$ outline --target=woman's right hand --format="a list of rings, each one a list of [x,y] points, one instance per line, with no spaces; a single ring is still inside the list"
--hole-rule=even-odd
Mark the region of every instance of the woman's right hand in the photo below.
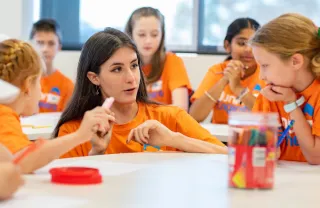
[[[111,138],[112,132],[112,128],[113,124],[111,124],[111,128],[109,130],[105,135],[101,134],[96,134],[91,138],[90,142],[92,146],[91,151],[90,149],[89,155],[100,155],[104,154],[109,144]]]
[[[0,166],[0,200],[4,200],[9,198],[16,192],[18,188],[24,184],[24,180],[22,179],[20,171],[18,167],[11,162],[6,162],[8,163],[1,163]]]
[[[77,133],[81,139],[82,138],[84,142],[89,140],[96,136],[103,137],[111,130],[112,125],[115,121],[114,113],[112,112],[108,109],[101,107],[97,107],[92,110],[88,111],[85,113],[80,126],[77,132]]]

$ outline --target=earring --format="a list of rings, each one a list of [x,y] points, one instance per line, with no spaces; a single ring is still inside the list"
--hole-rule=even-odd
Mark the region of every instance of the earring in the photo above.
[[[96,93],[94,94],[99,95],[100,91],[99,93],[99,86],[97,85],[95,85],[96,89]]]

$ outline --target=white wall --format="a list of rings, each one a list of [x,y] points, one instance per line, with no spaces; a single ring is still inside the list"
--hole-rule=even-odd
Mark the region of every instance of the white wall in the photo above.
[[[33,21],[33,0],[0,0],[0,6],[1,10],[0,15],[0,32],[1,34],[5,34],[13,38],[19,38],[25,40],[27,40],[32,21]]]
[[[33,0],[0,0],[0,6],[1,10],[0,15],[0,33],[6,34],[11,37],[26,40],[28,39],[28,34],[29,34],[33,19]],[[191,83],[194,89],[198,86],[204,75],[210,66],[214,64],[218,63],[224,60],[225,56],[202,55],[186,54],[178,54],[183,59],[187,69]],[[80,51],[61,51],[56,58],[55,63],[57,68],[58,68],[65,74],[73,80],[75,79],[76,70],[78,61],[80,55]]]
[[[3,33],[7,34],[8,36],[16,38],[20,38],[22,33],[22,15],[23,17],[22,10],[22,0],[9,0],[11,1],[4,0],[0,0],[0,6],[1,10],[0,15],[0,32]]]

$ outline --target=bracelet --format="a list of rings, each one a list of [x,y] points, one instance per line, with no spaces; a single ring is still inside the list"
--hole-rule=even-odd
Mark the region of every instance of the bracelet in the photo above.
[[[296,103],[299,107],[304,104],[305,100],[304,96],[301,96],[296,102]]]
[[[296,102],[294,102],[284,105],[284,110],[286,113],[290,113],[296,109],[298,108],[298,106]]]
[[[236,99],[239,101],[247,94],[249,93],[249,90],[250,89],[246,88],[242,90],[240,94]]]
[[[216,103],[217,103],[217,100],[210,95],[207,91],[205,91],[205,95],[211,100]]]
[[[302,95],[299,99],[291,103],[284,105],[284,109],[286,113],[290,113],[296,109],[297,108],[303,105],[305,101],[304,95],[303,97]]]

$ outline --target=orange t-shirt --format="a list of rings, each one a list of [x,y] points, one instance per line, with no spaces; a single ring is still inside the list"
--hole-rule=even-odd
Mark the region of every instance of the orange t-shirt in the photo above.
[[[142,152],[144,147],[139,143],[132,141],[127,145],[126,141],[131,129],[135,128],[147,120],[157,120],[174,132],[179,132],[189,137],[205,141],[222,146],[224,146],[218,139],[213,136],[189,115],[186,111],[174,106],[167,106],[152,104],[139,103],[139,109],[137,115],[132,121],[126,124],[120,125],[114,124],[112,131],[112,137],[105,154],[119,153]],[[61,157],[72,157],[87,156],[92,147],[89,141],[76,147]],[[77,120],[71,121],[64,124],[60,127],[58,136],[66,135],[76,131],[79,127],[81,121]],[[176,149],[169,147],[161,147],[162,150],[176,151]]]
[[[64,75],[58,70],[57,69],[54,73],[48,76],[45,76],[41,78],[42,95],[39,104],[39,111],[42,112],[62,112],[66,106],[73,92],[74,85],[71,80]]]
[[[320,136],[320,81],[316,79],[309,87],[300,93],[297,93],[297,97],[304,96],[306,101],[301,107],[306,119],[310,124],[312,128],[312,134],[316,136]],[[290,122],[289,114],[284,111],[284,102],[271,102],[261,95],[259,95],[257,99],[253,108],[253,111],[266,112],[277,112],[279,115],[279,121],[281,125],[279,129],[279,137],[287,127]],[[296,136],[292,128],[289,133],[280,147],[281,149],[281,153],[280,160],[298,161],[307,162],[301,150]]]
[[[190,81],[188,77],[187,72],[182,59],[174,54],[169,52],[166,55],[163,72],[159,80],[147,86],[148,95],[150,99],[164,104],[172,104],[172,93],[175,89],[183,87],[187,88],[189,93],[193,92],[192,91]],[[143,72],[147,75],[151,72],[151,65],[147,65],[142,68]]]
[[[228,113],[232,111],[249,111],[245,105],[237,100],[237,96],[233,94],[231,90],[229,85],[227,85],[222,92],[217,104],[213,108],[213,112],[212,123],[224,124],[228,124]],[[208,71],[205,76],[200,85],[193,95],[191,99],[192,102],[197,99],[204,95],[205,91],[207,91],[215,85],[223,76],[223,74],[216,74],[222,72],[227,67],[228,61],[212,66]],[[244,80],[241,81],[241,85],[248,88],[256,97],[260,90],[264,85],[264,81],[259,80],[259,76],[260,70],[258,66],[254,74]]]
[[[6,147],[13,155],[31,144],[31,142],[23,132],[22,129],[20,121],[19,115],[10,108],[4,105],[0,105],[0,143]]]

